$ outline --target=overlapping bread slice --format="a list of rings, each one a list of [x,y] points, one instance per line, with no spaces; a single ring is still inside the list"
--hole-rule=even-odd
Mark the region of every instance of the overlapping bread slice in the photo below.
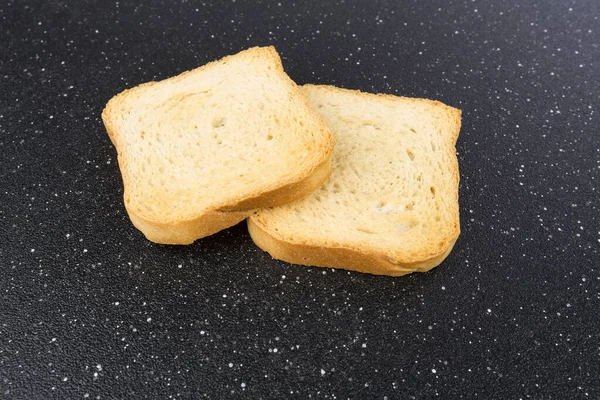
[[[435,101],[369,94],[326,86],[305,85],[302,89],[315,110],[319,112],[333,133],[336,142],[333,159],[333,172],[323,186],[304,199],[282,206],[256,211],[248,220],[249,231],[256,244],[275,258],[297,264],[341,268],[370,273],[399,276],[416,271],[427,271],[441,263],[450,252],[459,234],[458,184],[459,178],[455,146],[460,127],[460,111]]]
[[[121,93],[109,101],[102,115],[107,131],[118,152],[118,159],[124,185],[124,202],[132,222],[149,240],[160,243],[187,244],[244,220],[254,209],[279,205],[304,197],[321,185],[330,174],[333,143],[331,135],[323,121],[313,110],[292,80],[285,74],[279,56],[273,47],[249,49],[164,81],[147,83]]]

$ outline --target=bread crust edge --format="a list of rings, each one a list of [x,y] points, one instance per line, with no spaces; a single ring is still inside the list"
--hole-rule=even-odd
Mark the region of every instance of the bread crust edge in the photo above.
[[[376,275],[401,276],[415,272],[427,272],[442,263],[451,252],[458,237],[458,231],[453,240],[448,241],[446,246],[440,251],[421,259],[392,260],[390,256],[376,249],[369,251],[347,247],[333,247],[312,245],[303,243],[293,243],[276,237],[262,227],[260,223],[250,217],[247,221],[249,234],[257,246],[268,253],[274,258],[290,263],[300,265],[330,268],[337,268]]]
[[[268,204],[272,206],[282,205],[296,199],[306,197],[320,186],[329,176],[331,172],[331,160],[327,159],[316,168],[312,173],[302,180],[276,189],[251,199],[246,199],[234,206],[216,210],[206,210],[195,218],[187,220],[163,221],[151,220],[136,212],[129,205],[127,191],[124,196],[125,207],[130,219],[135,227],[143,233],[148,240],[161,244],[190,244],[199,239],[208,236],[235,225],[248,217],[258,208],[257,204]]]

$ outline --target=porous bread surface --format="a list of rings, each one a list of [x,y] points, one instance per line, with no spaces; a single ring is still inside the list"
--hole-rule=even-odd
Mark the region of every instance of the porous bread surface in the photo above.
[[[250,233],[257,244],[275,257],[293,263],[350,269],[378,274],[401,275],[411,272],[428,270],[439,264],[451,250],[459,234],[458,189],[459,176],[455,145],[460,127],[460,111],[431,100],[405,98],[388,95],[376,95],[326,86],[305,85],[302,89],[312,105],[323,118],[334,135],[335,143],[331,176],[320,188],[304,199],[278,207],[256,211],[249,220]]]
[[[284,72],[278,55],[273,47],[253,48],[163,81],[144,84],[115,96],[106,106],[102,116],[108,132],[117,149],[124,185],[125,204],[132,221],[151,240],[163,243],[187,243],[242,221],[255,208],[282,204],[305,196],[321,184],[330,172],[330,159],[333,145],[330,133],[321,119],[311,108],[294,83]]]

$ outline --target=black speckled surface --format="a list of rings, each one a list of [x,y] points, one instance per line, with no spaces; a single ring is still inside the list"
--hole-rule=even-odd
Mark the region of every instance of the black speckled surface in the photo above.
[[[600,200],[600,3],[594,0],[533,1],[305,1],[145,2],[135,7],[126,2],[6,1],[0,3],[0,397],[9,399],[248,398],[395,398],[600,399]],[[253,245],[243,224],[183,248],[150,244],[130,223],[122,205],[122,187],[114,150],[100,120],[101,109],[113,94],[142,82],[164,78],[251,46],[275,44],[291,77],[299,83],[328,83],[350,88],[436,99],[463,109],[463,125],[458,144],[462,235],[449,259],[430,273],[393,279],[325,269],[298,267],[275,261]]]

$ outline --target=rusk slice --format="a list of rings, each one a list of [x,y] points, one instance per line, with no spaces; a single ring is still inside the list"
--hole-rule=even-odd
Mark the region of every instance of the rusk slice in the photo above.
[[[285,74],[279,56],[273,47],[249,49],[164,81],[147,83],[121,93],[110,100],[103,112],[102,117],[109,135],[116,148],[124,185],[124,203],[132,222],[150,241],[172,244],[185,244],[233,225],[248,217],[254,209],[279,205],[304,197],[321,185],[330,174],[333,143],[331,134],[322,120],[313,110],[294,82]]]
[[[440,264],[451,251],[460,233],[458,198],[459,173],[455,147],[460,127],[461,111],[435,101],[364,93],[327,86],[306,85],[302,89],[315,110],[320,113],[334,135],[333,173],[322,187],[304,199],[281,206],[257,211],[248,219],[249,232],[256,244],[275,258],[296,264],[340,268],[375,274],[398,276],[417,271],[424,272]]]

